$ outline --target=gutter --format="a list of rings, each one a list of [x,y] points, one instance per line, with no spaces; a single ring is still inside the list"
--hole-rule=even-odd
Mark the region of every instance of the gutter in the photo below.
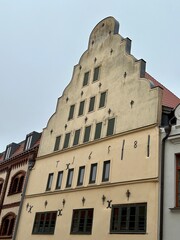
[[[168,126],[164,128],[165,130],[166,135],[165,136],[162,140],[162,144],[161,157],[161,166],[160,171],[161,169],[161,173],[160,182],[161,180],[160,187],[160,225],[159,236],[159,240],[163,240],[163,228],[164,208],[164,176],[165,160],[164,162],[165,156],[165,145],[166,141],[169,136],[171,132],[172,124],[171,126],[171,121],[172,121],[174,117],[170,119]]]
[[[29,160],[28,163],[28,169],[26,175],[25,181],[22,193],[21,198],[20,204],[17,217],[16,219],[15,226],[12,238],[12,240],[15,240],[16,238],[18,227],[20,219],[20,217],[22,210],[24,200],[26,191],[29,178],[30,174],[31,171],[35,164],[35,160],[33,158]]]

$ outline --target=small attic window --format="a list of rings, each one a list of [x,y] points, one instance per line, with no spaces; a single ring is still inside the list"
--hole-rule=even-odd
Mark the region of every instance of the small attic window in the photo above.
[[[150,87],[151,89],[155,87],[154,83],[150,80],[149,79]]]
[[[27,137],[26,141],[25,150],[26,150],[30,149],[32,141],[32,135],[31,135]]]
[[[11,152],[11,148],[13,147],[10,146],[8,147],[7,148],[5,156],[5,160],[9,159]]]

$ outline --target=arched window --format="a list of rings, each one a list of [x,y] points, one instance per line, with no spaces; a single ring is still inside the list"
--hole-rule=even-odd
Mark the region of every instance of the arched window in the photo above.
[[[12,178],[10,186],[9,192],[10,196],[12,194],[14,194],[22,192],[23,185],[26,172],[24,171],[19,171],[21,172],[16,173]]]
[[[12,236],[15,222],[16,215],[13,213],[9,213],[5,215],[2,220],[0,232],[0,236]]]
[[[0,195],[1,195],[3,187],[4,179],[0,178]]]

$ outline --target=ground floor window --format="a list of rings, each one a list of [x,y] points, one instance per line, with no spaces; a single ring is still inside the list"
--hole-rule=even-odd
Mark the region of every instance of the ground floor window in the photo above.
[[[92,230],[93,218],[93,209],[75,209],[77,210],[73,210],[72,224],[71,229],[71,234],[91,234]]]
[[[40,212],[36,213],[35,220],[34,219],[34,224],[32,233],[35,234],[54,234],[55,227],[57,214],[57,211],[54,211],[50,212]]]
[[[112,207],[111,218],[110,233],[145,233],[146,231],[146,226],[147,208],[147,204],[145,203],[141,203],[137,204],[131,204],[113,205]]]

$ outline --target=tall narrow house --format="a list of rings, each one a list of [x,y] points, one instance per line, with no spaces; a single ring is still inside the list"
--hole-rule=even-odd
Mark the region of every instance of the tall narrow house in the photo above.
[[[131,53],[131,39],[119,36],[119,23],[112,17],[108,17],[97,24],[90,35],[87,49],[80,58],[79,62],[74,68],[72,79],[58,100],[56,110],[48,122],[43,132],[41,142],[35,167],[32,169],[17,233],[16,239],[21,240],[42,240],[58,239],[69,240],[94,239],[105,240],[156,240],[158,236],[158,229],[159,177],[159,127],[161,123],[163,113],[163,123],[168,117],[171,107],[167,105],[166,111],[162,112],[163,96],[164,89],[145,71],[145,61],[136,59]],[[176,97],[170,93],[171,97],[178,101]]]

